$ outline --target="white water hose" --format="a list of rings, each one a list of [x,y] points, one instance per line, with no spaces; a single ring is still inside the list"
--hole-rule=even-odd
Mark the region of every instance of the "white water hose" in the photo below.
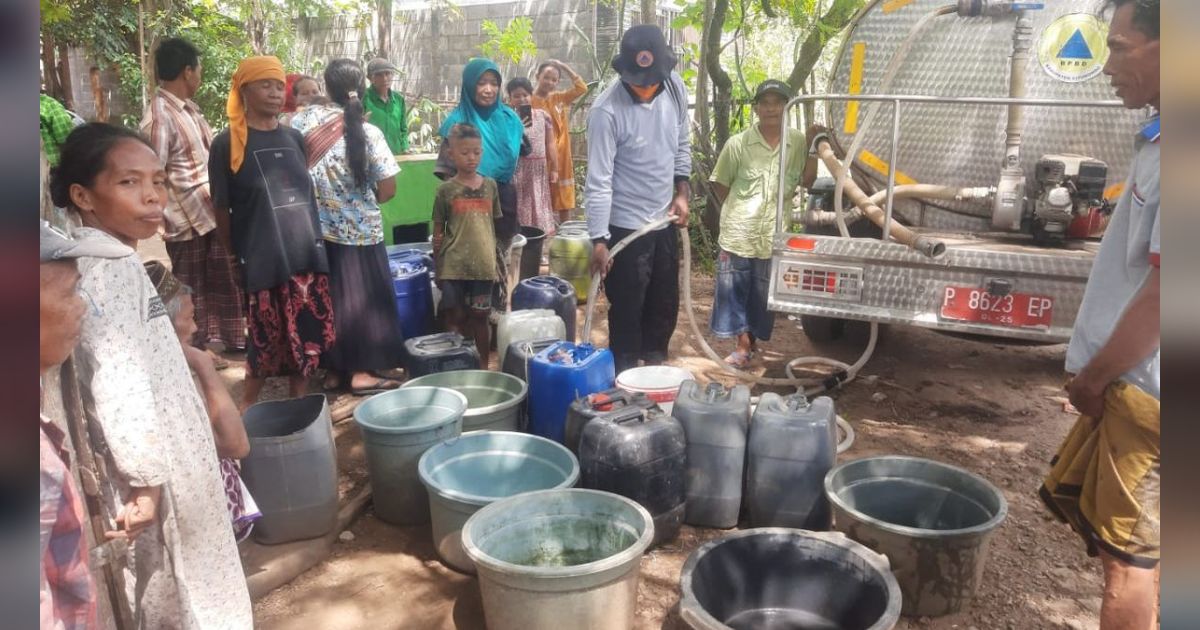
[[[794,358],[785,365],[786,377],[763,377],[740,369],[726,363],[704,338],[694,316],[690,280],[691,258],[690,236],[686,227],[681,227],[683,259],[680,268],[679,281],[682,288],[686,315],[693,337],[707,356],[721,368],[740,380],[755,384],[773,386],[794,386],[799,393],[809,396],[826,391],[853,380],[872,355],[876,346],[878,335],[878,325],[872,322],[868,345],[858,360],[852,364],[825,357],[814,356]],[[677,217],[672,214],[644,226],[616,244],[609,252],[610,260],[623,250],[629,243],[651,232],[675,221]],[[582,335],[582,339],[589,344],[595,302],[600,287],[600,273],[596,272],[592,277]],[[824,377],[796,377],[792,369],[801,365],[832,367],[838,371]],[[835,419],[845,436],[838,444],[837,453],[845,452],[853,443],[855,438],[854,429],[838,414]]]

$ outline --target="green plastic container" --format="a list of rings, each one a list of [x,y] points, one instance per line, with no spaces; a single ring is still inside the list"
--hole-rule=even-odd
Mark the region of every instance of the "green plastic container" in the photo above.
[[[398,525],[419,525],[430,522],[428,496],[418,474],[418,460],[431,446],[460,435],[463,417],[468,405],[467,397],[451,389],[436,387],[406,387],[378,394],[359,405],[354,411],[354,419],[362,433],[372,491],[375,513],[381,520]]]
[[[407,382],[401,387],[439,387],[452,389],[464,395],[469,403],[462,421],[462,432],[479,430],[502,431],[518,431],[521,425],[523,406],[527,396],[527,384],[520,379],[507,373],[485,370],[456,370],[422,376]]]
[[[574,286],[578,304],[586,303],[591,282],[590,263],[592,244],[587,232],[582,229],[560,229],[556,236],[550,241],[549,256],[550,274],[564,278]]]
[[[437,153],[409,154],[395,156],[401,171],[396,176],[396,195],[388,201],[380,205],[384,227],[385,241],[387,245],[394,245],[392,227],[423,223],[428,224],[431,219],[433,201],[441,181],[433,175]]]

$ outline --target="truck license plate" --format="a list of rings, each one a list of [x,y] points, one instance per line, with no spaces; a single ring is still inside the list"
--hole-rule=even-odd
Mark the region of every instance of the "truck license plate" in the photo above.
[[[1011,293],[1001,296],[990,294],[987,290],[975,287],[946,286],[940,313],[942,318],[946,319],[1014,327],[1022,327],[1048,329],[1052,323],[1053,301],[1051,297],[1018,293]]]

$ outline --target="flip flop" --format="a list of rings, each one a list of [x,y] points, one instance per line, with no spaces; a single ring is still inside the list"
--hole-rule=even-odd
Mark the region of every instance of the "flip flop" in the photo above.
[[[349,392],[353,395],[372,395],[389,391],[399,388],[400,384],[399,382],[389,379],[380,378],[370,385],[366,387],[358,388],[351,387]]]
[[[724,360],[725,363],[739,369],[744,369],[749,366],[753,352],[742,352],[734,350]]]

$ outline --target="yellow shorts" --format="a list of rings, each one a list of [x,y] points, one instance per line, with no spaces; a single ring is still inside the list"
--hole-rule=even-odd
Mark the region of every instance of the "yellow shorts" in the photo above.
[[[1116,381],[1106,390],[1104,415],[1099,419],[1081,415],[1051,461],[1051,469],[1038,493],[1053,513],[1068,524],[1085,539],[1090,556],[1101,550],[1133,566],[1151,568],[1157,565],[1160,555],[1160,402],[1133,385]]]

